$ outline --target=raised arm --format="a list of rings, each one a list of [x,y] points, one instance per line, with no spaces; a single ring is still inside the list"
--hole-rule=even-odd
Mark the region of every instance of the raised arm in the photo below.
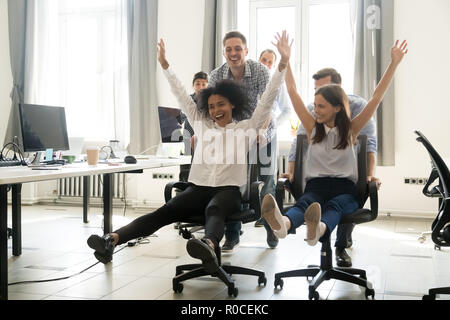
[[[157,58],[161,66],[164,70],[167,70],[169,67],[170,66],[166,58],[166,55],[165,44],[162,38],[157,45],[158,54]]]
[[[182,83],[171,69],[166,57],[166,53],[165,44],[162,38],[157,45],[158,56],[157,58],[169,83],[172,92],[175,96],[182,110],[187,116],[189,122],[193,125],[195,121],[204,119],[198,110],[196,104]]]
[[[395,73],[398,66],[401,62],[403,58],[408,52],[406,39],[399,47],[399,40],[397,40],[391,50],[391,61],[383,76],[377,86],[372,97],[366,106],[360,114],[351,121],[351,131],[354,140],[365,125],[371,118],[381,102],[385,94],[391,83]]]
[[[285,76],[285,70],[290,58],[292,41],[289,44],[289,37],[284,29],[281,36],[279,33],[275,36],[276,43],[272,42],[273,45],[277,47],[281,57],[278,69],[270,80],[263,93],[250,119],[242,121],[243,125],[258,129],[262,129],[271,113],[276,96]]]
[[[315,119],[308,110],[299,94],[298,94],[295,81],[290,64],[289,62],[287,69],[286,76],[286,85],[288,93],[295,111],[297,114],[306,131],[309,140],[311,132],[315,125]]]

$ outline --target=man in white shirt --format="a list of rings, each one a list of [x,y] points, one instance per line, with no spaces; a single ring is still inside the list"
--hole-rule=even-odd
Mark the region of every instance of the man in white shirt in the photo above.
[[[286,85],[287,84],[283,83],[280,89],[274,104],[273,112],[276,124],[278,128],[283,127],[284,124],[288,122],[291,117],[298,117],[294,114],[291,101],[286,89]],[[263,64],[272,72],[277,59],[276,53],[271,49],[266,49],[261,52],[259,58],[259,62]],[[265,222],[263,218],[262,218],[255,222],[255,227],[260,227],[264,226],[266,230],[271,228]],[[276,163],[277,159],[275,152],[272,156],[272,162]],[[272,240],[272,244],[275,242]]]

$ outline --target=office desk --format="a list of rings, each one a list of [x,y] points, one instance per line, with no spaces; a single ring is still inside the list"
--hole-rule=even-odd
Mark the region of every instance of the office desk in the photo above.
[[[112,221],[113,173],[141,173],[146,169],[174,166],[190,163],[190,156],[185,156],[179,158],[173,159],[158,157],[152,157],[147,160],[140,160],[135,164],[127,164],[121,163],[111,166],[107,164],[99,164],[96,166],[88,166],[87,163],[76,164],[72,164],[64,166],[59,170],[35,170],[25,167],[2,167],[0,170],[0,300],[7,300],[8,294],[8,269],[7,228],[8,198],[7,197],[8,187],[11,186],[12,194],[12,219],[13,255],[17,256],[21,254],[21,189],[23,183],[44,181],[72,177],[98,175],[103,175],[103,186],[104,230],[105,234],[112,231]]]

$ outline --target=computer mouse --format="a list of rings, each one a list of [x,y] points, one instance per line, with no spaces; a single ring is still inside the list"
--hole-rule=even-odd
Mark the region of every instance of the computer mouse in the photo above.
[[[136,164],[137,162],[136,158],[134,156],[130,155],[129,155],[124,158],[124,162],[127,164]]]

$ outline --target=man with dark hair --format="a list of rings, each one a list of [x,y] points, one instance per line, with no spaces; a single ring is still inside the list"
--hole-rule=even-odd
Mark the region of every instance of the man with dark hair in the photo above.
[[[338,225],[337,232],[337,236],[335,244],[336,262],[339,267],[351,267],[352,263],[351,258],[344,249],[352,247],[352,232],[354,228],[354,224]],[[381,184],[378,178],[374,177],[374,172],[376,160],[377,146],[377,141],[376,126],[373,117],[359,133],[367,136],[367,173],[369,181],[376,181],[378,188]],[[329,68],[324,68],[313,75],[315,90],[327,84],[333,84],[342,85],[342,80],[341,76],[335,69]],[[355,95],[348,95],[351,115],[351,119],[355,118],[364,108],[368,102],[364,99]],[[279,176],[290,179],[292,182],[295,162],[295,154],[297,139],[295,138],[291,146],[289,156],[288,173]],[[306,134],[303,125],[300,125],[297,134]],[[312,114],[314,109],[314,104],[312,103],[308,105],[308,109]]]
[[[317,81],[324,79],[329,80],[331,84],[336,84],[340,85],[342,84],[342,80],[341,76],[335,69],[331,68],[325,68],[320,70],[315,74],[314,74],[312,78]],[[330,77],[329,78],[329,79],[326,78]]]
[[[223,54],[227,62],[210,73],[209,86],[213,86],[219,81],[225,79],[231,79],[242,83],[246,91],[249,101],[250,108],[252,114],[256,107],[258,99],[264,91],[269,80],[270,76],[269,70],[262,64],[256,61],[246,58],[248,54],[247,42],[245,36],[241,33],[237,31],[231,31],[226,34],[223,39]],[[259,179],[265,183],[261,193],[262,198],[267,193],[275,193],[275,183],[273,177],[276,171],[276,161],[272,161],[273,157],[277,153],[276,138],[276,130],[274,121],[270,120],[267,125],[267,129],[263,138],[259,139],[260,150],[258,151],[262,165],[259,169]],[[242,226],[240,222],[226,224],[225,241],[221,251],[230,252],[239,244],[240,231]],[[267,226],[267,242],[269,247],[273,248],[277,246],[278,240],[271,229]],[[250,118],[251,114],[246,116]]]

